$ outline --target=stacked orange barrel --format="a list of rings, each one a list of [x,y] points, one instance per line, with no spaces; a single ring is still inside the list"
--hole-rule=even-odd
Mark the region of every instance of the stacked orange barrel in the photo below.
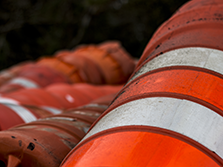
[[[167,21],[158,29],[148,44],[140,60],[137,68],[129,81],[118,95],[110,106],[93,125],[91,129],[84,138],[68,155],[64,160],[61,167],[105,166],[152,167],[156,166],[163,167],[218,167],[223,166],[223,102],[222,98],[223,90],[223,0],[195,0],[187,3],[181,8]]]
[[[81,78],[82,82],[86,82],[96,84],[122,84],[126,82],[132,73],[134,69],[135,65],[134,61],[125,49],[121,45],[118,41],[109,41],[96,45],[84,45],[80,46],[69,52],[67,51],[57,53],[55,56],[57,58],[64,62],[69,63],[76,67],[78,71],[79,77]]]
[[[5,84],[1,85],[0,89],[0,93],[3,94],[10,93],[8,92],[13,92],[20,89],[35,88],[42,88],[54,83],[70,83],[68,78],[61,73],[49,67],[41,65],[36,64],[32,63],[34,64],[29,64],[18,69],[18,71],[17,75],[6,82]]]
[[[0,87],[0,94],[4,94],[15,91],[20,89],[29,88],[43,88],[51,84],[56,83],[80,83],[103,84],[122,84],[126,83],[133,71],[135,66],[135,62],[128,53],[121,45],[118,41],[109,41],[101,44],[95,45],[83,45],[69,51],[68,50],[62,51],[56,53],[52,56],[46,56],[42,57],[34,63],[28,63],[22,66],[18,66],[16,73],[13,73],[13,71],[6,71],[0,75],[0,84],[3,83]],[[2,81],[7,79],[7,83]],[[9,76],[5,74],[14,74]]]
[[[28,123],[36,120],[42,118],[61,113],[66,110],[87,104],[93,100],[103,96],[108,95],[112,93],[117,93],[122,87],[122,85],[118,85],[114,86],[105,85],[97,86],[84,83],[80,83],[72,85],[64,84],[54,84],[44,89],[25,89],[6,94],[0,97],[0,130],[5,130],[19,124]]]
[[[5,69],[1,71],[0,72],[0,86],[2,85],[11,79],[18,75],[18,74],[20,70],[21,69],[26,66],[28,66],[34,63],[31,61],[26,61],[21,63],[20,63],[13,66],[9,68]]]
[[[29,123],[17,126],[5,131],[0,131],[0,166],[15,167],[21,166],[22,167],[54,167],[59,166],[64,158],[71,150],[84,136],[88,130],[90,126],[98,117],[108,106],[116,94],[117,92],[96,100],[84,106],[68,110],[61,114],[56,115],[45,118]]]

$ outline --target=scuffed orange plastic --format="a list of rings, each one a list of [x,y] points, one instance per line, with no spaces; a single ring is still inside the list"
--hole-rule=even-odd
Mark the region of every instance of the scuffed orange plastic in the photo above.
[[[150,74],[149,73],[141,77],[129,84],[111,106],[112,107],[119,105],[132,99],[136,99],[144,97],[155,96],[169,97],[182,98],[194,101],[196,101],[205,105],[211,105],[219,109],[223,110],[223,99],[221,98],[223,93],[223,78],[217,75],[202,71],[198,71],[197,69],[187,69],[187,67],[184,69],[166,69]]]
[[[183,6],[169,19],[161,25],[159,29],[158,29],[150,40],[145,49],[139,61],[138,66],[143,65],[146,61],[146,60],[157,56],[168,51],[180,48],[189,47],[203,47],[216,49],[223,50],[223,43],[222,39],[223,35],[223,0],[194,0],[190,1]]]
[[[126,131],[124,132],[117,132],[100,136],[89,141],[77,148],[76,150],[74,149],[65,160],[62,167],[126,167],[219,167],[219,165],[208,156],[196,148],[180,140],[167,136],[159,134],[147,132],[137,131]]]

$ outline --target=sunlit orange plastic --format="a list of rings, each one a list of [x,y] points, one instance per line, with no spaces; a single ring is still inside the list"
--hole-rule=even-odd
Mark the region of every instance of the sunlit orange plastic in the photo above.
[[[152,132],[144,130],[140,130],[140,125],[138,129],[134,127],[131,129],[127,127],[121,128],[116,128],[104,131],[81,142],[77,147],[72,150],[64,160],[61,167],[87,167],[94,166],[101,167],[106,166],[119,167],[123,166],[124,167],[190,167],[220,167],[222,164],[218,157],[204,149],[190,143],[183,141],[172,136],[158,132]]]
[[[174,49],[188,47],[202,47],[223,50],[223,43],[222,39],[223,35],[223,21],[222,23],[223,15],[223,1],[219,0],[194,0],[190,1],[179,9],[174,15],[159,28],[153,36],[148,44],[145,49],[144,52],[139,61],[138,66],[141,66],[146,59],[150,59],[159,55],[163,53]]]
[[[40,64],[51,68],[55,70],[56,70],[64,75],[69,78],[69,80],[73,83],[75,83],[84,82],[80,75],[79,74],[78,68],[73,65],[69,63],[64,62],[61,60],[55,57],[43,57],[37,61],[37,64]]]

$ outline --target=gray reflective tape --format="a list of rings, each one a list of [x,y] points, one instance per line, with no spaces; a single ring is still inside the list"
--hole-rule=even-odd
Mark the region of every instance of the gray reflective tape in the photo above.
[[[6,103],[13,104],[17,104],[18,106],[19,102],[15,100],[10,98],[0,97],[0,103]]]
[[[19,105],[7,104],[3,104],[12,110],[21,117],[24,122],[26,123],[31,122],[37,120],[36,116],[31,113],[32,112],[23,107]]]
[[[129,81],[129,82],[143,74],[152,70],[164,67],[175,66],[189,66],[200,67],[214,71],[223,74],[223,52],[215,49],[202,48],[198,47],[188,47],[190,48],[185,48],[173,50],[165,53],[154,58],[148,62],[138,70],[138,71]]]
[[[66,117],[51,117],[47,118],[39,119],[41,120],[60,120],[73,121],[77,121],[77,119]]]
[[[48,111],[53,114],[58,114],[62,113],[62,111],[56,108],[51,107],[47,106],[42,106],[42,108]]]
[[[91,104],[88,104],[81,107],[94,107],[98,108],[107,109],[109,107],[107,105],[103,105],[94,103],[89,103]]]
[[[38,84],[33,81],[26,78],[18,77],[16,78],[15,78],[9,81],[9,83],[16,84],[20,85],[26,88],[37,88],[40,86]]]
[[[223,158],[223,142],[222,138],[223,134],[223,119],[220,115],[208,108],[196,103],[191,101],[172,98],[158,97],[154,97],[152,98],[146,98],[129,102],[122,105],[111,111],[103,117],[100,120],[85,137],[83,140],[87,138],[92,135],[104,130],[116,127],[132,125],[140,125],[157,127],[167,129],[184,135],[194,140],[203,145]]]

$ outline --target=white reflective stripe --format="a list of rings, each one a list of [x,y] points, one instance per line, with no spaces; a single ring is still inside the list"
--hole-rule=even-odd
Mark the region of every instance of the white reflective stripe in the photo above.
[[[30,111],[23,107],[19,105],[7,104],[3,104],[8,107],[21,117],[24,122],[26,123],[31,122],[37,120],[37,119]]]
[[[0,97],[0,103],[6,103],[15,104],[19,104],[19,102],[13,99],[2,97]]]
[[[20,85],[26,88],[37,88],[40,86],[38,84],[33,81],[26,78],[18,77],[16,78],[15,78],[9,81],[9,83],[16,84]]]
[[[81,107],[93,107],[106,109],[109,107],[107,105],[103,105],[95,103],[91,103],[83,106]]]
[[[182,65],[200,67],[214,71],[223,74],[223,52],[218,50],[205,48],[193,47],[188,47],[190,48],[185,48],[173,50],[165,53],[156,57],[148,62],[138,70],[137,74],[136,74],[131,78],[129,82],[136,78],[145,73],[159,68],[173,66]]]
[[[210,109],[203,106],[199,104],[186,100],[172,98],[158,97],[153,98],[148,98],[132,101],[122,105],[113,110],[107,114],[102,118],[100,120],[84,138],[83,140],[87,138],[92,135],[104,130],[116,127],[132,125],[141,125],[157,127],[166,129],[177,132],[186,136],[198,142],[217,154],[223,159],[223,142],[222,138],[223,134],[223,118],[218,114]]]
[[[52,107],[46,106],[42,106],[42,108],[52,113],[53,114],[58,114],[62,113],[62,111],[58,109]]]
[[[40,119],[40,121],[43,120],[60,120],[73,121],[78,121],[76,119],[67,117],[51,117],[47,118]]]

